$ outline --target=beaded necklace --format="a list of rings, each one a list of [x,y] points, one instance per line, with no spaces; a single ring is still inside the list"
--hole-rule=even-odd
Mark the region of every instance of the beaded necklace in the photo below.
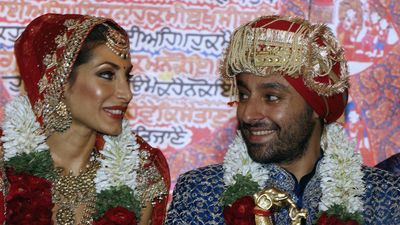
[[[96,193],[94,180],[97,170],[101,166],[98,160],[99,154],[93,153],[91,158],[85,170],[82,170],[78,176],[74,176],[71,171],[68,175],[62,175],[64,168],[56,168],[55,171],[57,175],[53,181],[52,196],[52,200],[56,207],[56,220],[57,224],[75,224],[76,215],[76,211],[78,208],[83,206],[83,213],[79,224],[84,224],[82,225],[90,224],[92,220],[92,216],[95,211]]]

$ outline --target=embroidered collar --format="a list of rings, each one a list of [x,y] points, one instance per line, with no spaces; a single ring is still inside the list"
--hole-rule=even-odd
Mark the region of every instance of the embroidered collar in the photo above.
[[[355,151],[355,142],[348,139],[342,126],[336,123],[333,123],[326,126],[326,131],[321,139],[321,146],[325,154],[320,163],[317,172],[321,179],[321,184],[320,184],[322,195],[319,205],[319,211],[327,211],[335,207],[340,206],[349,214],[361,214],[363,207],[362,197],[365,190],[365,186],[363,181],[362,160],[360,154]],[[238,174],[247,177],[258,184],[259,189],[262,189],[271,177],[270,170],[270,166],[254,162],[249,156],[247,152],[247,148],[239,131],[233,142],[230,146],[223,161],[224,175],[224,183],[227,188],[234,185]]]

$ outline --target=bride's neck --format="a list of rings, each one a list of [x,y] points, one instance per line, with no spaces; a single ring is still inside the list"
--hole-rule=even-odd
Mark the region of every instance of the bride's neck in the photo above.
[[[62,167],[67,174],[70,170],[75,175],[79,174],[80,170],[84,169],[87,164],[88,164],[90,157],[95,145],[96,133],[95,131],[85,132],[80,132],[76,130],[72,128],[72,127],[63,133],[56,132],[49,136],[46,142],[50,149],[50,153],[54,163],[54,167]]]

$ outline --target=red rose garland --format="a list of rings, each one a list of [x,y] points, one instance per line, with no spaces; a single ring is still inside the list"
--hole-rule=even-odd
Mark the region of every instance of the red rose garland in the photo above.
[[[8,178],[10,185],[9,193],[6,198],[7,204],[7,209],[6,218],[7,224],[32,225],[32,224],[43,225],[52,224],[52,210],[53,206],[51,192],[51,183],[46,180],[46,179],[34,176],[24,173],[15,174],[11,170],[8,174]]]
[[[113,208],[108,210],[104,215],[104,216],[95,221],[94,221],[93,225],[126,225],[137,224],[136,218],[134,213],[130,211],[123,207],[118,206],[118,207]]]
[[[322,213],[318,220],[317,221],[316,225],[360,225],[354,220],[348,220],[344,221],[339,219],[333,215],[329,215],[326,213]]]
[[[255,219],[253,209],[254,211],[255,204],[253,198],[249,196],[244,196],[236,201],[230,206],[226,206],[223,211],[225,222],[228,225],[255,225]]]

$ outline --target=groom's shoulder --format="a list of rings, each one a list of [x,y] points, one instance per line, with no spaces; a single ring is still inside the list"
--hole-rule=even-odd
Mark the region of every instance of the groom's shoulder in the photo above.
[[[399,187],[400,183],[400,176],[399,176],[395,174],[378,168],[372,167],[363,166],[362,170],[363,170],[364,175],[363,179],[367,184],[380,186],[383,185],[389,185]]]
[[[202,183],[206,181],[212,181],[216,182],[220,180],[221,180],[222,183],[223,173],[223,169],[222,164],[212,164],[214,165],[210,165],[194,169],[186,172],[180,175],[177,183],[185,183],[189,182]]]
[[[377,168],[364,166],[363,171],[364,175],[363,180],[364,181],[367,194],[368,197],[374,198],[377,196],[384,198],[389,201],[392,200],[398,202],[400,201],[400,176],[384,170]]]
[[[223,185],[223,176],[224,172],[223,169],[222,164],[213,164],[215,165],[210,165],[194,169],[180,175],[177,182],[177,186],[190,186],[193,188],[199,186],[219,186]]]

